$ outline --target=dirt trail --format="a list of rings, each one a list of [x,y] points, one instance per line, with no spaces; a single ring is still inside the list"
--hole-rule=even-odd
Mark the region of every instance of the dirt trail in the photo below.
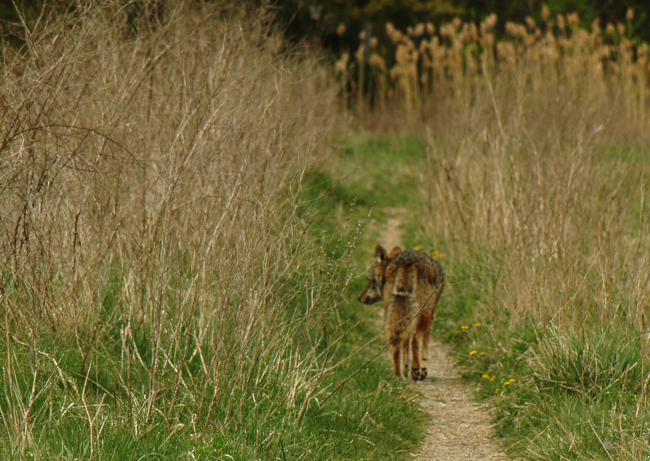
[[[413,454],[415,459],[436,461],[449,460],[472,460],[505,461],[509,459],[496,441],[492,439],[493,431],[489,409],[473,400],[471,385],[462,379],[453,362],[449,346],[431,340],[429,352],[429,375],[425,381],[411,384],[422,394],[420,403],[424,411],[430,415],[431,420],[426,439],[418,452]],[[401,218],[408,210],[399,208],[387,210],[392,217],[380,229],[379,243],[389,250],[402,244],[402,232],[400,228]]]

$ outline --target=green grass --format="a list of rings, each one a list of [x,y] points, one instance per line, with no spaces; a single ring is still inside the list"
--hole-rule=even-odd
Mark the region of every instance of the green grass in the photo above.
[[[162,414],[154,414],[144,433],[134,434],[131,422],[120,420],[121,408],[130,403],[120,383],[132,378],[134,395],[144,404],[147,392],[146,340],[142,346],[141,354],[145,359],[145,366],[132,376],[123,375],[118,365],[120,358],[115,338],[105,337],[91,351],[85,365],[88,375],[81,373],[83,358],[78,349],[68,344],[46,347],[70,382],[67,387],[51,388],[51,393],[37,396],[31,415],[39,421],[33,434],[40,453],[27,451],[20,455],[4,440],[0,449],[2,459],[35,459],[44,454],[49,459],[88,459],[94,451],[94,459],[111,460],[150,459],[213,459],[229,455],[238,460],[259,459],[404,459],[421,438],[425,421],[413,397],[401,381],[392,378],[385,363],[377,361],[364,366],[373,351],[368,350],[351,358],[328,376],[321,385],[324,397],[338,384],[363,367],[355,376],[322,406],[312,402],[300,423],[296,423],[297,408],[286,408],[275,404],[273,396],[282,391],[284,387],[271,379],[252,390],[257,397],[248,401],[241,420],[225,428],[219,428],[219,420],[196,425],[181,413],[173,423]],[[359,306],[353,295],[360,287],[360,282],[355,280],[339,309],[340,321],[346,334],[332,337],[340,342],[330,363],[336,363],[376,336],[377,330],[371,320],[375,314],[365,306]],[[48,372],[57,373],[45,357],[34,357],[26,347],[22,352],[13,348],[27,373],[31,360],[39,360],[40,376],[23,373],[16,391],[25,405],[29,402],[33,380],[46,380]],[[84,395],[91,409],[100,403],[110,408],[92,429],[78,406],[68,407],[85,387]],[[100,445],[90,448],[91,431],[101,431]],[[17,398],[8,392],[9,383],[3,379],[0,384],[6,398]],[[8,417],[5,402],[0,402],[4,417]],[[166,392],[163,387],[159,398],[164,398]]]
[[[383,356],[366,363],[384,345],[377,326],[378,306],[365,306],[356,299],[365,286],[365,271],[373,248],[376,243],[377,229],[368,225],[370,216],[382,222],[388,215],[386,209],[393,207],[408,207],[418,192],[412,187],[416,185],[416,165],[424,160],[423,143],[416,139],[402,138],[374,141],[360,135],[348,141],[329,171],[312,171],[306,174],[301,212],[310,217],[313,233],[334,259],[341,258],[347,247],[340,245],[341,233],[359,233],[358,237],[349,239],[355,250],[352,261],[353,277],[345,290],[339,312],[346,331],[339,350],[349,353],[374,340],[372,346],[346,363],[336,374],[332,384],[363,367],[362,371],[356,375],[330,400],[336,402],[336,411],[319,411],[313,408],[314,421],[318,422],[315,431],[320,427],[332,428],[343,422],[340,435],[349,429],[354,436],[347,443],[349,450],[335,454],[348,459],[408,459],[409,453],[423,437],[427,420],[415,402],[413,391],[406,388],[403,381],[392,377],[389,361]],[[362,442],[361,450],[355,453],[355,433],[351,430],[357,426],[365,429],[366,435],[356,434]],[[337,443],[333,434],[331,443]],[[366,405],[371,397],[371,406]]]

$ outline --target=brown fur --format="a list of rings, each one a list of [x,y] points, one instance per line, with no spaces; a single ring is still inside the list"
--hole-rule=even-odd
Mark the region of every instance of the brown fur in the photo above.
[[[403,251],[397,246],[388,255],[384,248],[379,245],[375,249],[375,261],[370,269],[367,286],[359,298],[361,302],[370,305],[382,299],[385,310],[386,332],[387,341],[393,345],[393,362],[395,376],[402,376],[400,364],[401,355],[404,359],[404,377],[408,377],[409,359],[409,345],[412,351],[411,362],[411,378],[416,381],[424,379],[427,375],[428,346],[436,305],[444,287],[444,275],[439,263],[423,252],[412,250]]]

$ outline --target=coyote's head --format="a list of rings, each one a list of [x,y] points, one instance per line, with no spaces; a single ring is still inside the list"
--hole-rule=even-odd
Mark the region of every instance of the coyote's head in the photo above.
[[[368,275],[368,283],[358,300],[365,304],[372,304],[381,300],[382,300],[382,294],[385,281],[385,270],[389,262],[402,251],[399,247],[395,247],[390,254],[387,254],[385,249],[380,245],[375,246],[374,256],[375,260],[370,268]]]

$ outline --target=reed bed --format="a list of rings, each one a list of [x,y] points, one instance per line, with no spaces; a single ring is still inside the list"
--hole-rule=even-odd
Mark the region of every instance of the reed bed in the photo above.
[[[368,37],[365,31],[360,34],[360,47],[354,52],[344,53],[336,63],[342,93],[347,95],[348,105],[363,114],[368,108],[387,109],[401,109],[431,118],[441,117],[449,121],[468,116],[483,118],[487,114],[467,113],[475,109],[475,99],[486,93],[486,85],[491,85],[495,98],[501,86],[507,86],[507,101],[505,88],[499,98],[500,110],[517,107],[524,111],[537,112],[558,101],[592,111],[599,109],[608,113],[610,121],[615,122],[623,116],[626,122],[647,123],[649,79],[648,44],[632,38],[633,10],[628,10],[626,22],[602,26],[597,19],[588,28],[583,26],[577,14],[553,15],[543,7],[539,22],[528,16],[524,25],[507,21],[503,31],[498,29],[498,19],[494,13],[479,24],[463,22],[458,18],[437,28],[432,23],[418,24],[401,31],[388,22],[384,30]],[[555,113],[562,118],[553,122],[561,127],[569,114]],[[625,124],[609,123],[611,129],[625,128]],[[531,101],[530,94],[545,95],[539,100]],[[505,124],[510,120],[503,114],[500,123]],[[530,104],[521,104],[525,98]]]
[[[326,331],[331,338],[339,294],[346,281],[339,263],[330,263],[328,274],[321,272],[323,256],[307,235],[308,226],[297,214],[300,173],[323,153],[336,104],[330,78],[317,60],[287,49],[265,12],[248,16],[241,8],[197,6],[190,2],[83,1],[70,10],[47,13],[14,31],[24,45],[4,45],[0,90],[0,309],[2,320],[0,398],[0,457],[22,459],[132,457],[143,440],[154,438],[156,450],[182,432],[195,441],[184,456],[205,444],[244,457],[247,447],[277,439],[276,426],[299,420],[318,393],[331,349],[321,341]],[[279,407],[286,419],[247,432],[245,424],[277,417]],[[171,451],[179,456],[181,445]]]

